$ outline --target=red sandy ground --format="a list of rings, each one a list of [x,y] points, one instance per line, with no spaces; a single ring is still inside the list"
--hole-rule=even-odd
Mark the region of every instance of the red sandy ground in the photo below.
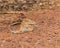
[[[15,17],[20,15],[18,14],[0,14],[0,23],[1,21],[0,26],[0,48],[60,48],[60,8],[58,8],[54,10],[51,10],[47,11],[49,10],[45,11],[41,10],[29,12],[28,13],[24,13],[27,17],[33,20],[37,23],[36,27],[33,32],[24,33],[20,34],[14,34],[9,31],[13,30],[7,25],[9,24],[5,24],[5,20],[11,18],[11,20],[17,20],[17,17]],[[17,27],[14,27],[18,29],[19,29],[18,25]],[[4,21],[3,19],[4,17]]]

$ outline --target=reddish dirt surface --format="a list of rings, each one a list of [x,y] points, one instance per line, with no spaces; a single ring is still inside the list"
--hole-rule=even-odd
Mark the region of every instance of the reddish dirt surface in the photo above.
[[[33,30],[35,31],[20,34],[15,34],[11,33],[11,30],[14,30],[10,28],[13,28],[17,30],[19,29],[19,26],[13,27],[9,27],[8,23],[6,22],[12,22],[13,20],[17,20],[18,18],[17,17],[21,14],[16,13],[18,14],[0,14],[0,48],[60,48],[60,8],[58,8],[54,10],[41,10],[29,12],[24,13],[26,12],[23,12],[27,17],[35,21],[36,23],[36,28]]]

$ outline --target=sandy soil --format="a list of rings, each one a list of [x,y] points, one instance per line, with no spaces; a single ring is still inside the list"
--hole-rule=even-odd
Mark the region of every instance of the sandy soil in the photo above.
[[[15,29],[18,30],[19,29],[19,25],[18,25],[15,27],[9,27],[9,24],[6,22],[10,22],[9,23],[13,21],[18,19],[20,14],[18,13],[12,14],[14,13],[8,14],[0,14],[0,48],[60,48],[60,7],[58,8],[57,8],[54,10],[36,10],[28,12],[23,12],[26,16],[27,17],[35,21],[36,23],[36,29],[35,27],[34,31],[30,32],[28,32],[20,34],[15,34],[11,33],[11,30]]]

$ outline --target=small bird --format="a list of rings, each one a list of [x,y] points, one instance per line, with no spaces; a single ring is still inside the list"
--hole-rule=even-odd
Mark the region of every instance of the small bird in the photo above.
[[[20,25],[20,29],[18,30],[13,30],[10,32],[15,33],[21,33],[28,32],[32,32],[34,30],[36,22],[35,24],[35,21],[32,20],[26,17],[22,17],[20,22],[16,22],[11,25],[21,24]],[[23,15],[22,13],[21,15]]]

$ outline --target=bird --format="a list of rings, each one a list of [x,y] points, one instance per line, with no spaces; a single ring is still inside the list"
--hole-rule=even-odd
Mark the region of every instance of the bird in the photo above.
[[[19,30],[13,30],[10,32],[15,33],[19,33],[32,32],[34,30],[36,22],[29,18],[25,17],[24,18],[24,14],[23,13],[19,14],[23,16],[22,17],[20,17],[21,22],[20,20],[20,22],[16,22],[11,25],[13,26],[17,24],[20,24]]]

